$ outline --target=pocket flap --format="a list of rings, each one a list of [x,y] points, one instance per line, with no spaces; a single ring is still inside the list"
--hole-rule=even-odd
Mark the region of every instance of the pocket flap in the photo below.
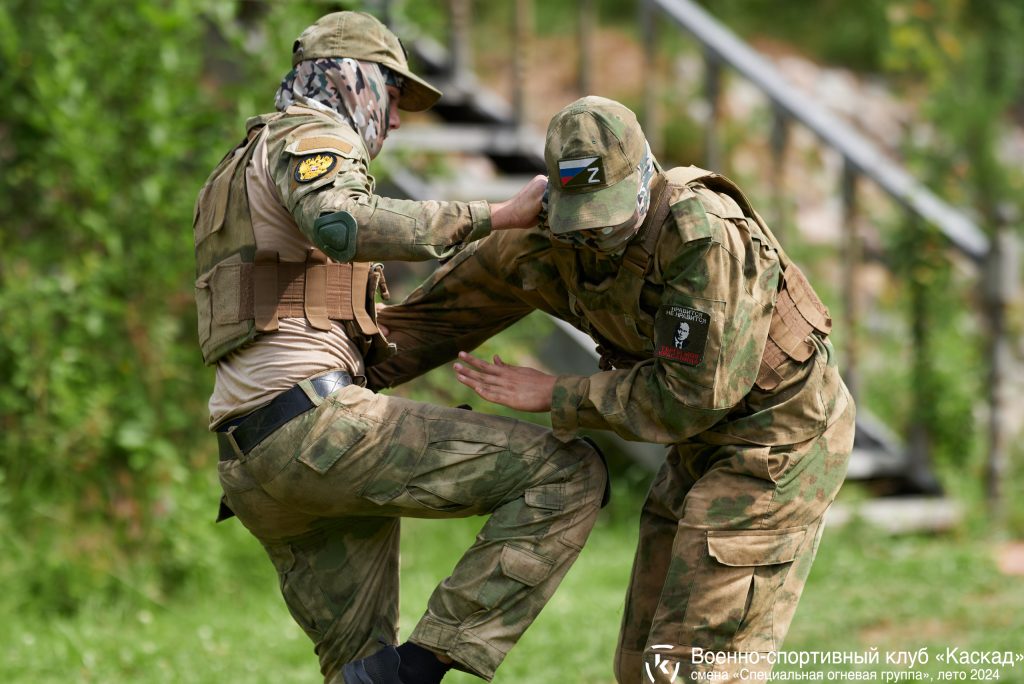
[[[524,493],[524,498],[526,505],[531,507],[549,510],[559,511],[564,509],[565,505],[565,483],[550,483],[552,484],[540,485],[527,489]]]
[[[786,284],[786,288],[790,293],[797,310],[806,321],[816,330],[826,335],[830,333],[832,328],[832,319],[829,312],[799,268],[792,264],[786,269],[784,277]]]
[[[344,455],[364,438],[371,428],[369,423],[353,415],[345,415],[329,421],[319,421],[301,445],[296,459],[321,475],[326,474]]]
[[[536,585],[547,577],[554,565],[554,561],[550,559],[532,552],[522,547],[506,544],[502,548],[500,559],[501,570],[505,576],[531,587]]]
[[[807,531],[806,527],[785,530],[758,530],[724,531],[709,530],[707,534],[708,553],[722,565],[739,567],[772,565],[792,562],[800,549]]]

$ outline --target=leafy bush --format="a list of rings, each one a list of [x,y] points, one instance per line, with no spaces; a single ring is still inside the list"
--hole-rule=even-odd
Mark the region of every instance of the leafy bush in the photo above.
[[[268,110],[276,79],[288,64],[289,37],[274,54],[259,50],[224,3],[183,0],[160,2],[16,0],[0,7],[0,96],[5,104],[0,127],[0,206],[4,215],[0,242],[0,375],[0,530],[0,574],[11,597],[69,611],[90,591],[119,591],[134,583],[131,573],[154,560],[161,573],[146,575],[155,593],[172,588],[206,555],[206,541],[190,543],[209,533],[216,500],[212,471],[213,443],[204,426],[212,373],[202,366],[195,338],[190,220],[194,198],[207,173],[228,148],[257,92]],[[267,23],[294,36],[310,17],[293,13],[289,21]]]

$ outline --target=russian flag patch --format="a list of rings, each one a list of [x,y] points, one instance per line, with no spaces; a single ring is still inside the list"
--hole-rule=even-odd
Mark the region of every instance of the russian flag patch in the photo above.
[[[561,184],[562,188],[583,187],[606,184],[602,157],[590,157],[580,159],[567,159],[559,160],[558,164]]]

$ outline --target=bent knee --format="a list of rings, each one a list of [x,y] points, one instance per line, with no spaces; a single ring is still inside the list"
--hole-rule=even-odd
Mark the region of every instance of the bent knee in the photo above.
[[[603,506],[607,501],[608,484],[609,476],[605,459],[602,453],[592,441],[585,439],[575,439],[564,446],[576,455],[576,462],[572,468],[573,472],[569,479],[580,486],[579,497],[583,503]]]

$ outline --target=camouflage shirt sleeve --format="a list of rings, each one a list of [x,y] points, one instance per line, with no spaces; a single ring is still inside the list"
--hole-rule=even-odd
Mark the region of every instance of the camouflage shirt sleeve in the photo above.
[[[587,377],[566,375],[557,379],[552,398],[552,424],[557,438],[570,439],[578,428],[609,429],[627,440],[669,444],[688,438],[712,427],[747,395],[756,379],[772,313],[773,293],[780,277],[775,249],[759,238],[756,226],[706,198],[692,194],[673,206],[671,215],[678,229],[659,241],[657,256],[664,286],[654,318],[652,357],[628,369],[605,371]]]
[[[283,204],[292,215],[300,229],[314,244],[334,258],[343,261],[372,261],[381,260],[414,261],[449,257],[464,244],[480,239],[491,232],[490,206],[484,201],[469,202],[409,201],[382,197],[374,193],[374,181],[368,172],[369,159],[358,136],[345,124],[309,115],[284,119],[298,119],[304,122],[290,128],[273,140],[268,151],[268,163]],[[345,211],[354,221],[344,223],[349,229],[344,249],[326,239],[316,226],[319,218]]]
[[[540,258],[550,242],[535,229],[500,231],[469,246],[439,268],[401,304],[382,309],[377,319],[389,330],[388,339],[398,345],[398,355],[367,369],[368,387],[380,389],[401,384],[455,358],[459,351],[469,351],[536,309],[549,310],[539,292],[528,290],[522,281],[517,265],[524,259]]]

